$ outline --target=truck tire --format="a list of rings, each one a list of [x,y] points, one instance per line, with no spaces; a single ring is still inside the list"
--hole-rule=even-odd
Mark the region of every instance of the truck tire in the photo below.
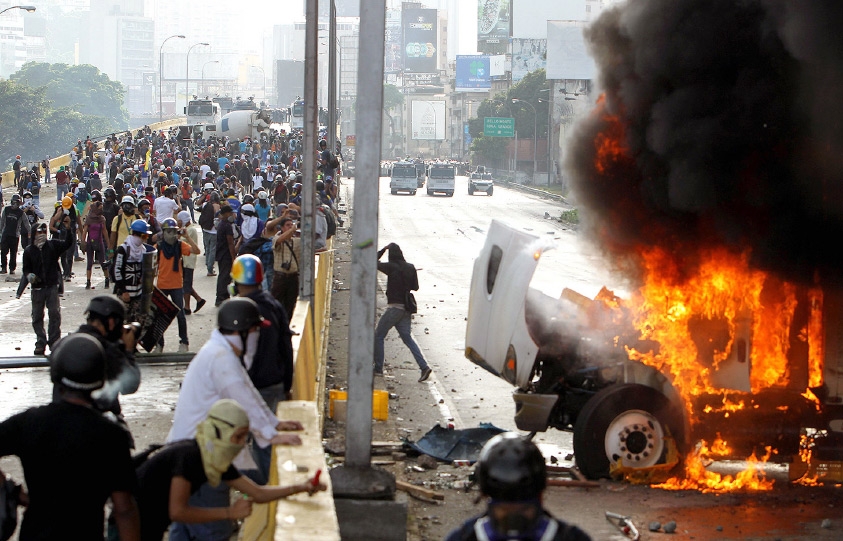
[[[434,192],[432,190],[428,189],[427,191],[427,195],[429,196],[433,196],[434,194]]]
[[[490,186],[487,192],[488,197],[493,195],[493,187]]]
[[[412,190],[410,193],[410,195],[415,196],[416,194],[416,190]]]
[[[448,192],[447,191],[447,196],[449,197],[453,197],[454,193],[454,191],[452,190]]]
[[[574,428],[573,444],[576,464],[583,474],[591,480],[610,476],[610,465],[622,459],[625,466],[647,467],[664,462],[667,448],[663,438],[669,431],[681,451],[681,444],[684,440],[683,412],[668,400],[666,396],[653,388],[637,384],[621,384],[605,388],[593,396],[579,413]]]
[[[397,195],[398,191],[393,189],[392,191],[391,189],[391,194],[393,195]]]
[[[470,184],[468,188],[468,194],[470,195],[474,195],[475,191],[474,186]]]

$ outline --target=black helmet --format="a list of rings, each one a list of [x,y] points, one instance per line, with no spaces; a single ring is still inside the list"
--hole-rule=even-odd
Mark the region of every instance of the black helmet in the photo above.
[[[238,297],[234,297],[223,302],[220,306],[217,317],[217,326],[222,331],[247,331],[256,325],[260,325],[264,322],[264,318],[260,314],[257,304],[252,300],[248,298]]]
[[[536,445],[512,431],[497,435],[487,442],[482,449],[476,468],[479,485],[482,493],[496,500],[509,501],[525,501],[537,498],[546,487],[546,468],[544,458]]]
[[[125,305],[116,295],[108,294],[104,294],[93,297],[90,301],[85,311],[86,314],[92,314],[107,318],[113,317],[117,318],[122,322],[125,318]]]
[[[51,381],[69,388],[84,391],[92,391],[100,388],[104,385],[105,369],[105,352],[103,347],[97,339],[90,335],[82,333],[74,333],[59,341],[49,356]]]
[[[249,204],[254,202],[254,196],[250,194],[245,194],[243,197],[242,203],[245,204]]]
[[[11,196],[10,202],[11,204],[15,204],[20,205],[22,202],[21,196],[17,193]]]
[[[107,186],[104,190],[103,194],[105,198],[111,197],[115,197],[116,199],[116,193],[115,189],[111,186]]]

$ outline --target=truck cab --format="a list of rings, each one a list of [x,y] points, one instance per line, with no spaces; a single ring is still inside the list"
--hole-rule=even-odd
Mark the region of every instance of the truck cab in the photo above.
[[[417,178],[416,167],[414,163],[404,162],[397,162],[391,166],[390,181],[390,190],[392,195],[396,195],[400,192],[406,192],[411,195],[415,195],[418,187]]]
[[[187,124],[191,126],[200,125],[215,124],[219,122],[222,117],[220,105],[213,100],[207,99],[194,99],[189,101],[187,106],[184,110],[187,120]]]
[[[493,194],[493,187],[494,183],[492,179],[492,174],[487,170],[485,166],[479,166],[469,175],[468,190],[468,195],[473,195],[477,192],[483,192],[490,196]]]
[[[453,165],[446,163],[439,162],[429,163],[428,170],[427,194],[432,196],[435,193],[443,193],[450,197],[454,195],[455,187],[455,169]]]
[[[753,348],[763,352],[761,316],[751,311],[737,313],[732,320],[702,314],[689,320],[686,347],[696,355],[695,372],[704,376],[708,386],[703,393],[682,396],[668,368],[646,364],[629,352],[658,351],[661,345],[624,320],[624,302],[605,288],[593,299],[566,288],[557,299],[531,286],[532,277],[548,247],[533,235],[493,219],[485,243],[474,264],[470,290],[465,346],[467,359],[514,385],[515,423],[518,429],[536,433],[551,428],[573,432],[574,460],[588,478],[607,477],[620,466],[635,468],[661,467],[667,463],[672,449],[681,456],[699,441],[727,440],[730,449],[723,458],[745,459],[754,453],[761,457],[768,446],[776,451],[769,460],[799,464],[805,433],[821,434],[812,442],[815,459],[843,461],[843,333],[835,323],[843,320],[843,290],[828,288],[820,295],[808,288],[792,292],[794,318],[782,339],[794,345],[787,355],[788,381],[775,381],[767,387],[752,384],[753,361],[763,365]],[[810,384],[811,351],[823,351],[822,382]],[[817,333],[816,318],[821,316],[823,333]],[[809,342],[819,339],[825,345],[818,350]]]

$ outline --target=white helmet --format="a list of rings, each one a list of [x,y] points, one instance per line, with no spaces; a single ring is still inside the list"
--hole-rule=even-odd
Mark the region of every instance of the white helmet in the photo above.
[[[215,186],[214,185],[214,184],[210,182],[208,182],[204,184],[204,189],[209,190],[213,190]]]
[[[121,205],[127,203],[134,205],[136,204],[136,203],[133,197],[129,195],[125,195],[121,200]]]

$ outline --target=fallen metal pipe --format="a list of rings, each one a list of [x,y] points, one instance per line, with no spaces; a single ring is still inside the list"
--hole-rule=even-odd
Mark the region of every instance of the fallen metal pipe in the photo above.
[[[190,362],[195,354],[194,352],[180,353],[172,353],[150,354],[144,353],[136,355],[136,360],[138,364],[166,364],[170,363],[181,364],[185,364]],[[0,357],[0,369],[28,368],[37,367],[48,367],[49,365],[46,356],[17,356],[13,357]]]

